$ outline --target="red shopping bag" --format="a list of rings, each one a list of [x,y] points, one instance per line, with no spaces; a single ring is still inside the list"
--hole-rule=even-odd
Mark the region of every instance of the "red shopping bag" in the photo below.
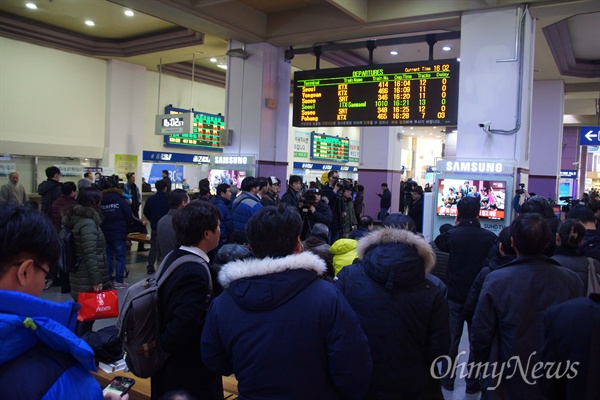
[[[117,290],[107,290],[99,292],[80,292],[78,295],[78,303],[81,304],[77,318],[78,321],[87,321],[119,317],[118,316],[118,311],[119,311]]]

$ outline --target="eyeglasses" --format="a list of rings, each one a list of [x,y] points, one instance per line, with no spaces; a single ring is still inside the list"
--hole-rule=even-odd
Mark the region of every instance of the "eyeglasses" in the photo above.
[[[45,284],[44,289],[47,289],[51,287],[53,283],[53,280],[50,274],[50,271],[45,269],[38,263],[34,260],[32,260],[33,264],[34,267],[40,270],[45,273]],[[25,260],[23,260],[16,263],[12,264],[12,266],[19,267]]]

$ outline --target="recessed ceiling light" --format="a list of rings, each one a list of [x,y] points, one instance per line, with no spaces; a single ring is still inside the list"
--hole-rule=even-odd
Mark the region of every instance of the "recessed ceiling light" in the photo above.
[[[216,63],[217,61],[217,59],[213,57],[212,59],[211,57],[209,61],[213,63]]]
[[[443,46],[442,49],[444,51],[450,51],[451,49],[451,47],[449,46]]]
[[[456,58],[456,59],[459,63],[461,60],[460,58]]]
[[[414,127],[410,127],[411,130],[415,128]]]
[[[26,3],[26,7],[30,9],[36,9],[39,8],[35,5],[37,4],[31,3]]]
[[[91,20],[86,20],[85,23],[88,26],[93,26],[96,24]]]
[[[396,55],[400,54],[398,52],[398,51],[393,50],[389,52],[391,53],[390,54],[395,56]]]
[[[124,14],[129,17],[130,17],[134,16],[134,12],[130,10],[126,10],[125,12],[124,10]]]
[[[217,64],[217,67],[227,70],[227,65],[225,64]]]

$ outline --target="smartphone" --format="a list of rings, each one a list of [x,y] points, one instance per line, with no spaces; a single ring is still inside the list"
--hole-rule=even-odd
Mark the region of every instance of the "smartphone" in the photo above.
[[[134,379],[129,378],[121,376],[118,376],[111,380],[111,381],[107,387],[103,391],[103,395],[110,393],[122,396],[134,385],[135,381]]]

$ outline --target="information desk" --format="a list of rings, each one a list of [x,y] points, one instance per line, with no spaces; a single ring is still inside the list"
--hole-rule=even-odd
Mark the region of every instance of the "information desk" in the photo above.
[[[151,397],[150,379],[144,379],[137,377],[130,372],[118,371],[110,374],[98,368],[98,372],[92,372],[92,374],[100,384],[102,388],[105,388],[114,377],[119,376],[123,376],[134,379],[135,383],[128,393],[129,393],[130,400],[149,400]],[[237,381],[232,375],[228,377],[223,377],[224,399],[229,400],[235,400],[238,398]]]

